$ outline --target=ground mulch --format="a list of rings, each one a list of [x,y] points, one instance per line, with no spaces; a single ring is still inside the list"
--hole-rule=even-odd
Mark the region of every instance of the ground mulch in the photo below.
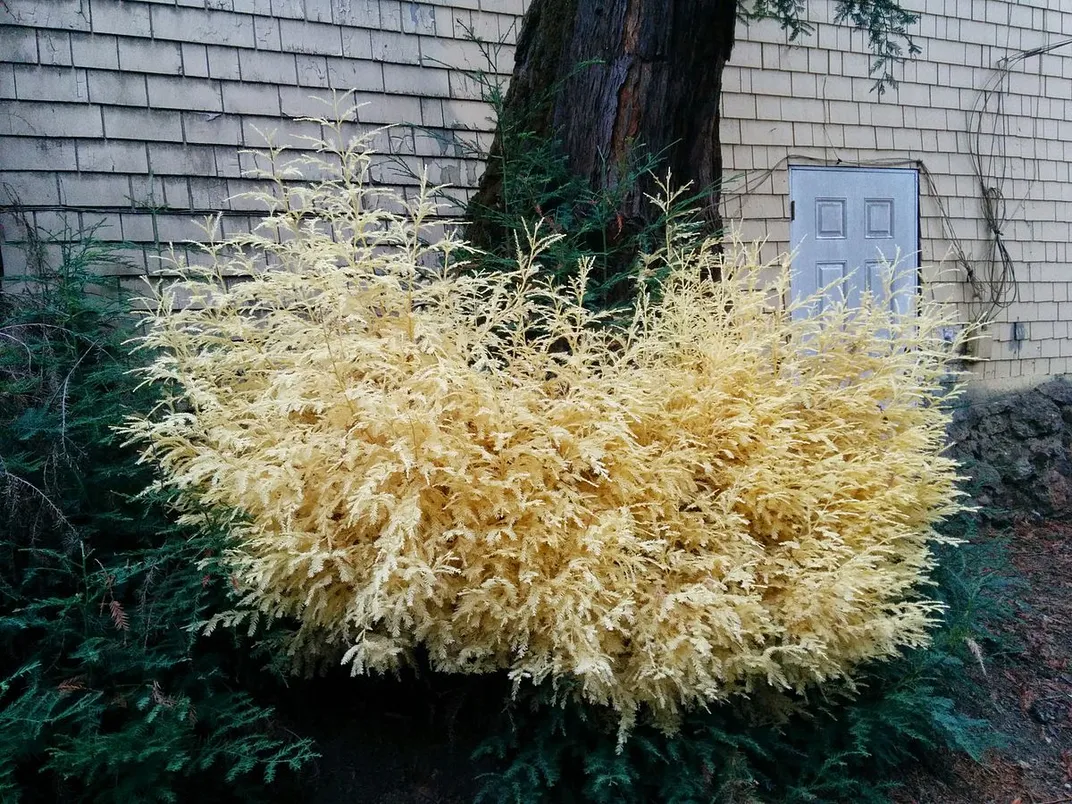
[[[1072,804],[1072,522],[1022,520],[1014,523],[1008,543],[1011,563],[1025,583],[1018,593],[1018,615],[1005,625],[1003,635],[1014,649],[1001,656],[983,657],[985,665],[970,669],[979,694],[972,704],[1009,741],[1006,748],[991,753],[979,764],[967,758],[938,754],[906,772],[903,787],[893,795],[897,804]]]

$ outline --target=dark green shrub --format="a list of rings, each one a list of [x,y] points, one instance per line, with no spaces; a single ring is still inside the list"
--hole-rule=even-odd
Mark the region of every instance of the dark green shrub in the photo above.
[[[226,546],[222,529],[193,530],[176,524],[163,494],[139,495],[154,478],[112,430],[132,412],[153,405],[153,395],[127,372],[135,364],[124,341],[132,332],[118,293],[90,273],[111,257],[90,238],[63,246],[61,263],[54,269],[39,263],[34,276],[0,296],[0,553],[0,799],[7,801],[173,801],[193,799],[230,801],[260,797],[282,768],[297,769],[312,756],[310,743],[287,734],[248,690],[266,686],[253,646],[231,635],[199,640],[189,629],[227,604],[228,579],[209,562]]]

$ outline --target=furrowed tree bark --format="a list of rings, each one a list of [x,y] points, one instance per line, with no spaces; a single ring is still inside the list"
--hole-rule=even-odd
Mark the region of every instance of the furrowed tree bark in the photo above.
[[[670,171],[675,186],[691,183],[694,191],[703,191],[702,201],[706,219],[714,229],[720,224],[718,205],[722,165],[719,135],[719,105],[724,65],[732,52],[738,0],[532,0],[518,42],[515,67],[502,114],[514,127],[558,140],[566,155],[570,171],[596,189],[616,187],[641,148],[659,156],[660,172]],[[502,194],[501,134],[497,134],[487,169],[469,210],[496,208]],[[626,220],[648,220],[655,215],[644,194],[652,192],[654,179],[643,181],[626,195],[621,213]],[[475,216],[471,236],[479,246],[494,234]]]

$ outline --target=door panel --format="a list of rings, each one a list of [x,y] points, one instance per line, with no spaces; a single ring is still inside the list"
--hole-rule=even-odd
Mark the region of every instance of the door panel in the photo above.
[[[790,227],[791,245],[795,250],[791,288],[794,301],[809,296],[841,279],[845,280],[837,295],[846,297],[849,304],[859,304],[864,293],[883,294],[894,311],[903,312],[909,309],[910,294],[916,290],[919,246],[918,225],[918,172],[910,169],[888,169],[792,167],[790,171],[790,193],[794,212]],[[887,264],[899,260],[894,271],[891,295],[886,286]],[[800,310],[798,316],[820,311],[828,301],[820,301],[819,310]]]

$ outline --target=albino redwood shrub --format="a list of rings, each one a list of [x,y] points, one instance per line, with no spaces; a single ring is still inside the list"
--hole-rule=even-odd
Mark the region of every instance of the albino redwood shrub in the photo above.
[[[916,594],[932,564],[933,525],[959,508],[954,462],[942,455],[946,414],[934,403],[948,354],[936,334],[942,312],[932,303],[912,299],[915,315],[900,317],[880,298],[852,312],[828,301],[823,314],[804,318],[779,301],[788,296],[788,265],[760,266],[740,247],[724,259],[680,222],[672,222],[662,248],[647,260],[650,281],[623,325],[584,310],[585,265],[568,288],[541,282],[538,260],[549,239],[535,232],[509,273],[481,276],[459,270],[457,238],[421,241],[435,210],[426,192],[396,215],[401,201],[364,185],[371,157],[362,139],[281,165],[282,151],[272,151],[274,189],[261,197],[269,211],[258,231],[209,248],[209,268],[183,267],[149,316],[144,347],[158,351],[147,377],[166,386],[166,402],[129,428],[168,484],[210,508],[232,510],[240,546],[227,556],[245,608],[301,623],[291,650],[302,664],[343,660],[357,673],[390,671],[423,645],[436,669],[452,672],[507,670],[518,681],[565,683],[585,699],[615,707],[626,730],[644,706],[669,729],[680,711],[764,686],[793,689],[847,675],[860,663],[925,643],[937,606]],[[318,180],[309,186],[285,180],[311,168]],[[279,267],[260,271],[258,257]]]

